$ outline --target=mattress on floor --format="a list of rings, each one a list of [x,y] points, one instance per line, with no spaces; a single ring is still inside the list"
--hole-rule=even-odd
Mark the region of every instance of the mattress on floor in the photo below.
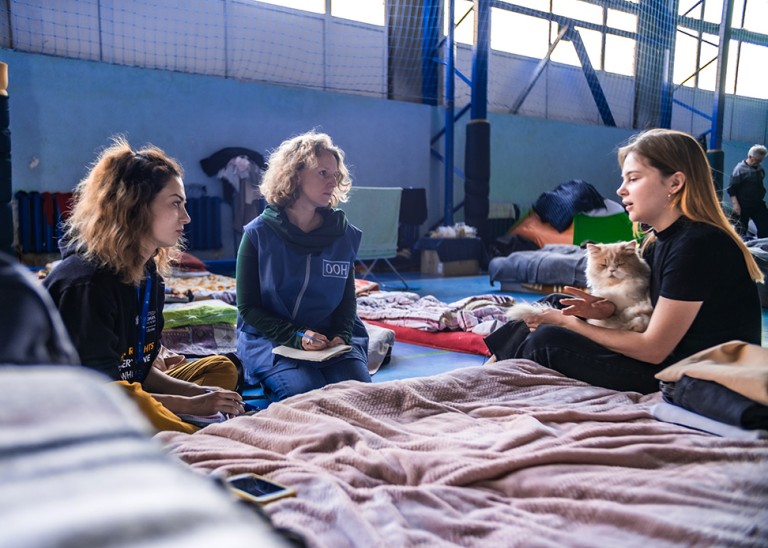
[[[569,285],[577,287],[586,287],[586,278],[585,273],[587,257],[586,250],[575,245],[549,244],[539,250],[531,251],[520,251],[512,253],[506,257],[497,257],[491,260],[488,269],[491,283],[498,281],[505,287],[522,287],[522,284],[560,285]]]

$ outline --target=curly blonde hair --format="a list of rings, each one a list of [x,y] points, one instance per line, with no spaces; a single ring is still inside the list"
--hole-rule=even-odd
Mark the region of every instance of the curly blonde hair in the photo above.
[[[627,144],[619,148],[618,155],[619,164],[622,168],[627,156],[632,152],[644,158],[648,165],[659,170],[663,176],[668,177],[679,171],[684,174],[686,182],[681,191],[672,195],[672,204],[679,207],[685,217],[694,221],[705,223],[720,229],[731,237],[741,250],[751,278],[757,282],[763,282],[764,277],[753,256],[741,238],[728,221],[723,212],[716,194],[710,166],[705,152],[697,140],[684,132],[668,129],[651,129],[633,136]],[[652,232],[645,235],[642,245],[643,250],[653,244],[657,237]],[[641,233],[636,222],[635,227],[636,233]]]
[[[317,158],[325,152],[331,153],[338,163],[337,180],[337,185],[330,200],[329,207],[333,207],[348,200],[348,196],[352,183],[348,169],[344,161],[344,152],[334,144],[327,134],[317,132],[313,130],[284,141],[279,147],[270,154],[268,161],[268,167],[263,177],[259,188],[261,193],[269,204],[284,208],[289,207],[298,199],[300,191],[299,182],[299,173],[304,169],[317,167]]]
[[[135,152],[123,136],[112,138],[112,144],[103,150],[91,167],[86,177],[79,182],[74,191],[74,204],[70,216],[65,224],[65,241],[89,260],[118,274],[125,283],[139,284],[143,277],[145,264],[142,252],[142,240],[151,232],[153,219],[150,208],[152,201],[171,179],[184,175],[181,166],[157,147],[149,145]],[[165,276],[170,273],[172,260],[176,259],[180,253],[180,242],[173,247],[158,249],[153,258],[160,274]]]

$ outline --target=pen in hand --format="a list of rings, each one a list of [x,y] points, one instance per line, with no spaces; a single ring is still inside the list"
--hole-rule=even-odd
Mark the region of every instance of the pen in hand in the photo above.
[[[314,342],[319,342],[318,339],[315,338],[299,330],[297,330],[297,334],[303,338],[306,338]]]

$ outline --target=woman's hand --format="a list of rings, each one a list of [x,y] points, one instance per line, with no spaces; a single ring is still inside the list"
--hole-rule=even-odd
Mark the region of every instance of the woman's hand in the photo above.
[[[309,351],[319,351],[331,346],[330,342],[325,335],[311,330],[305,330],[301,340],[302,349]]]
[[[199,387],[204,390],[200,394],[189,396],[155,395],[156,399],[176,414],[188,414],[202,416],[213,415],[220,412],[228,416],[237,416],[244,412],[242,397],[236,392],[212,386],[210,387]]]
[[[330,342],[328,346],[330,347],[334,347],[346,344],[344,340],[340,337],[336,335]]]
[[[586,319],[594,319],[599,320],[608,318],[615,313],[615,306],[612,302],[600,297],[594,296],[587,292],[571,286],[567,286],[562,290],[567,294],[572,295],[576,298],[563,298],[559,302],[567,308],[562,309],[562,314],[568,316],[576,316]]]
[[[142,385],[154,398],[175,414],[189,414],[203,416],[212,415],[219,412],[232,416],[243,414],[242,397],[236,392],[224,389],[217,386],[201,386],[191,382],[174,378],[152,367]]]

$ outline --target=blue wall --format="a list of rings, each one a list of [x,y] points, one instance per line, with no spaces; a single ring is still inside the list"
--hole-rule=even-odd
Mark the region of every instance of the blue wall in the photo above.
[[[234,81],[213,77],[135,68],[0,50],[0,60],[8,64],[12,147],[13,190],[68,191],[83,177],[98,151],[116,133],[124,133],[134,147],[151,142],[179,160],[184,167],[186,184],[206,184],[210,195],[221,195],[221,182],[204,174],[198,161],[225,147],[242,146],[266,154],[284,139],[313,128],[329,133],[346,154],[355,184],[363,186],[429,186],[430,170],[429,144],[432,107],[407,103]],[[231,214],[224,222],[225,236],[231,228]],[[232,256],[231,245],[220,253],[225,257]]]
[[[443,215],[443,166],[430,155],[430,138],[443,126],[443,111],[437,107],[179,73],[44,56],[0,49],[0,60],[8,64],[12,147],[13,190],[71,191],[110,136],[123,132],[135,147],[150,142],[166,150],[184,165],[187,184],[206,184],[210,195],[221,195],[221,182],[204,174],[198,162],[223,147],[242,146],[265,154],[286,138],[314,127],[330,134],[345,151],[357,186],[411,186],[428,188],[429,216],[425,229]],[[491,160],[491,201],[513,202],[527,208],[540,193],[570,179],[581,178],[593,184],[606,197],[614,199],[620,176],[614,149],[633,132],[627,130],[490,113],[492,143]],[[724,143],[726,172],[745,156],[751,143]],[[205,257],[232,257],[231,214],[225,207],[223,225],[225,249]],[[455,162],[461,168],[464,157],[464,126],[456,126]],[[463,200],[463,179],[455,178],[454,204]]]
[[[529,207],[541,193],[571,179],[582,179],[592,184],[605,198],[620,201],[615,193],[621,182],[621,172],[617,160],[617,148],[637,131],[601,126],[587,125],[520,116],[488,113],[491,129],[491,186],[490,197],[492,202],[515,202],[523,208]],[[752,143],[723,142],[724,159],[726,187],[731,171],[737,162],[745,158]],[[456,160],[463,162],[464,139],[465,133],[462,127],[456,131]],[[457,181],[454,198],[457,204],[463,197],[463,181]]]

